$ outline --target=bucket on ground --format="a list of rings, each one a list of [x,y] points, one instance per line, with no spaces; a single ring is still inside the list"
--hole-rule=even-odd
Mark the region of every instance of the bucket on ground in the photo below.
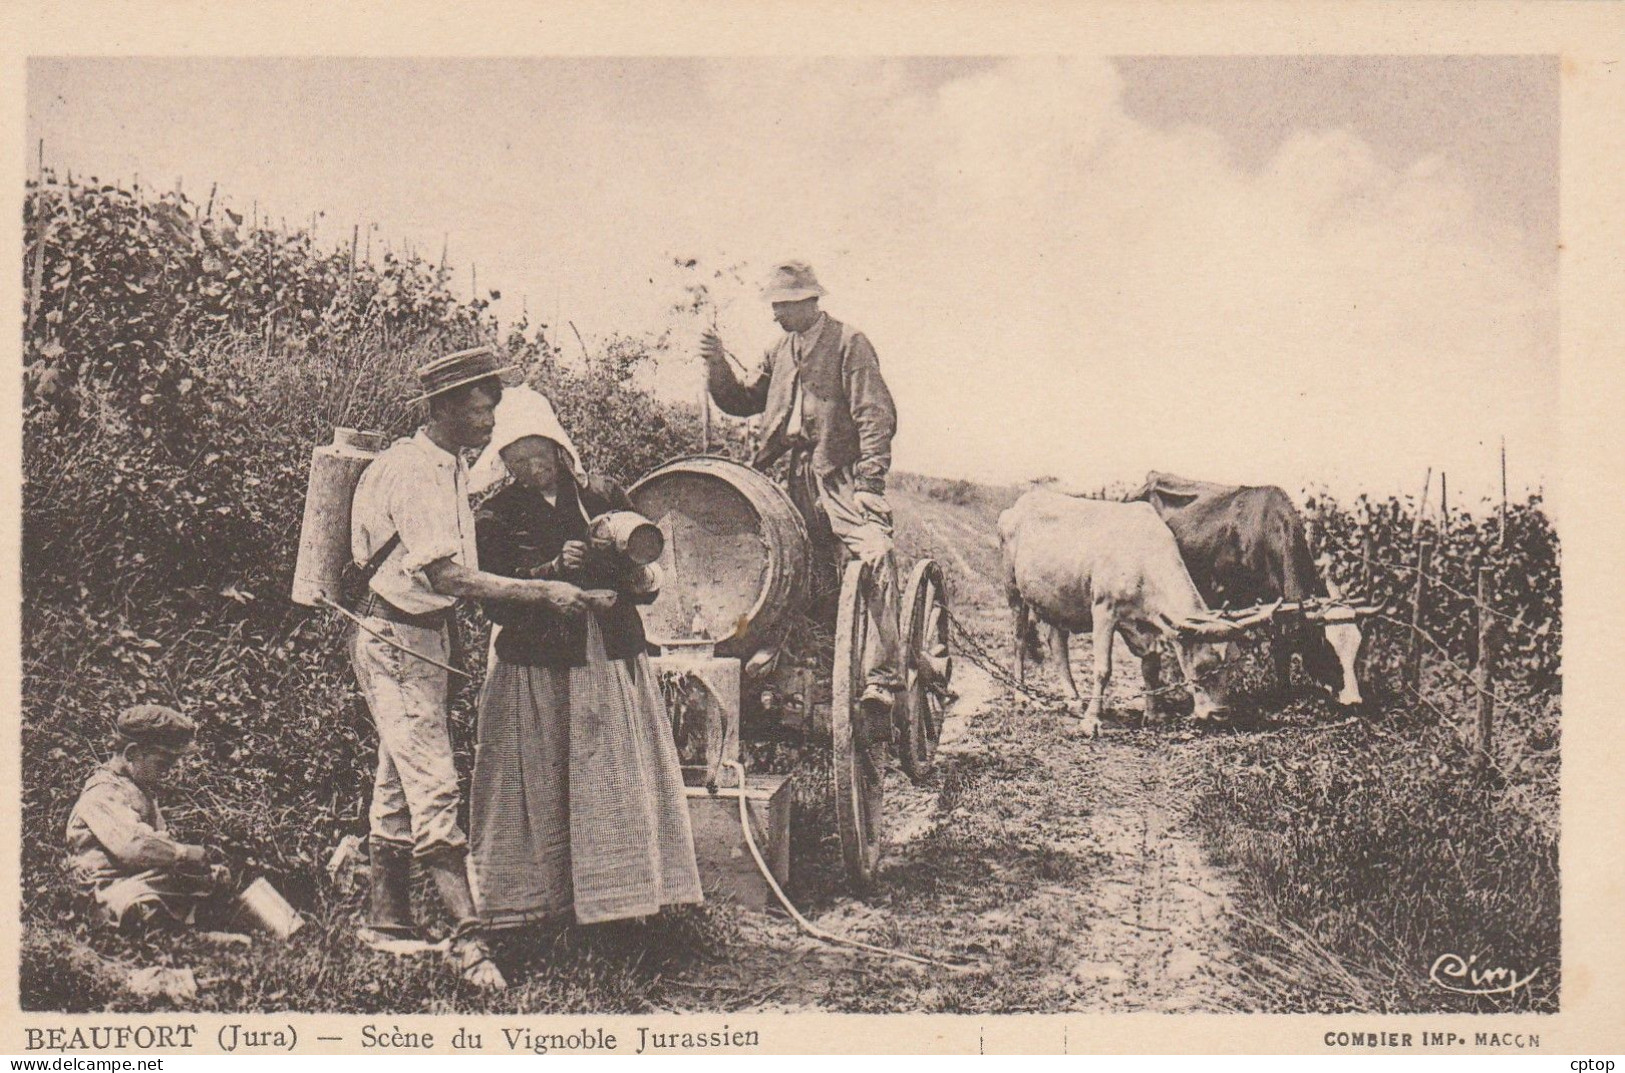
[[[266,878],[259,877],[237,896],[237,902],[244,915],[257,926],[284,941],[289,939],[305,924],[302,916],[275,888]]]

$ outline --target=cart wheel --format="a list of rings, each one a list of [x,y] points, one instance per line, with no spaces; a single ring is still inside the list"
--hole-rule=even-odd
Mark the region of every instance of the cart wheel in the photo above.
[[[897,717],[902,767],[912,780],[919,782],[931,773],[943,724],[952,671],[947,594],[940,567],[934,560],[926,559],[916,563],[904,595],[900,633],[905,687],[899,696]]]
[[[868,616],[863,595],[865,566],[856,560],[846,567],[839,598],[830,707],[833,737],[833,778],[844,866],[850,887],[859,890],[867,888],[877,871],[880,854],[881,816],[884,772],[884,743],[871,743],[860,703],[865,684],[864,655],[868,640]]]

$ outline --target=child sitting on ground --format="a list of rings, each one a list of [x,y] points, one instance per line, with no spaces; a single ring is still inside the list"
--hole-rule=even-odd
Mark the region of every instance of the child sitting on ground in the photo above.
[[[69,816],[66,831],[69,873],[80,887],[92,895],[111,923],[129,931],[193,924],[195,906],[230,887],[230,871],[222,864],[212,863],[204,846],[181,843],[172,838],[154,796],[165,788],[179,762],[192,748],[196,725],[187,715],[159,705],[138,705],[123,712],[116,721],[115,755],[91,774]]]

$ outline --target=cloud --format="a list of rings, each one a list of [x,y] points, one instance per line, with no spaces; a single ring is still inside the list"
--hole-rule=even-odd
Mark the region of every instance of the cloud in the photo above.
[[[1124,114],[1117,71],[1105,61],[1010,61],[962,77],[923,85],[895,63],[811,63],[788,70],[726,67],[707,89],[714,112],[705,146],[737,149],[722,179],[710,225],[742,241],[735,252],[759,259],[793,251],[815,260],[833,294],[826,305],[872,334],[903,410],[897,464],[1008,480],[1051,472],[1084,485],[1134,479],[1152,466],[1225,479],[1397,490],[1415,484],[1425,466],[1444,467],[1487,490],[1499,437],[1505,434],[1525,468],[1554,462],[1556,418],[1554,282],[1527,266],[1519,236],[1483,217],[1448,156],[1432,155],[1396,170],[1351,131],[1297,132],[1255,171],[1235,164],[1221,135],[1201,128],[1153,129]]]

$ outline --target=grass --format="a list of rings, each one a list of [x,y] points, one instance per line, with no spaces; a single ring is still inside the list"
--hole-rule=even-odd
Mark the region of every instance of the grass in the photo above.
[[[1248,951],[1248,975],[1255,1008],[1271,1012],[1556,1012],[1561,974],[1558,790],[1555,750],[1535,756],[1528,744],[1541,738],[1515,722],[1503,727],[1494,769],[1477,773],[1465,737],[1466,705],[1443,705],[1445,718],[1396,706],[1327,730],[1288,721],[1279,731],[1212,738],[1186,754],[1182,778],[1192,820],[1214,862],[1237,876],[1242,904],[1233,921],[1239,948]],[[1502,997],[1453,995],[1428,978],[1435,959],[1448,954],[1537,974],[1527,987]],[[1532,716],[1555,734],[1556,705]],[[1434,695],[1448,695],[1448,687],[1435,681]]]

